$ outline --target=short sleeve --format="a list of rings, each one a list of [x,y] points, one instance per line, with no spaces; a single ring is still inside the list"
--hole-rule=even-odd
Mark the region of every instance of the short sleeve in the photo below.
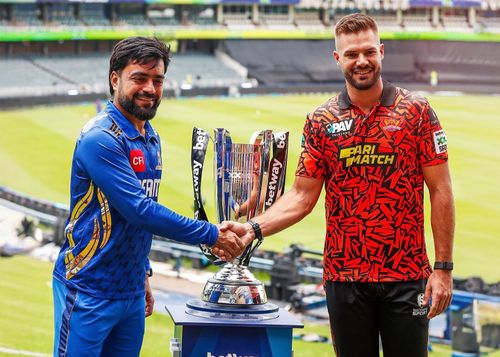
[[[322,147],[321,132],[321,127],[319,122],[315,120],[313,115],[309,114],[306,119],[303,131],[301,145],[302,151],[299,157],[299,163],[296,172],[296,176],[315,178],[323,178],[325,170],[324,157],[324,152]]]
[[[448,160],[447,143],[447,138],[445,133],[434,110],[430,106],[427,102],[422,112],[419,130],[420,140],[420,145],[419,149],[420,155],[420,163],[424,166],[432,166],[442,164]]]

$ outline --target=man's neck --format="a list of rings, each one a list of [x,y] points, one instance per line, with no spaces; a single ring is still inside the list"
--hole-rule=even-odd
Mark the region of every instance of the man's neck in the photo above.
[[[119,101],[114,101],[113,103],[116,107],[131,123],[137,130],[141,135],[145,136],[145,125],[146,121],[145,121],[138,119],[134,116],[125,110],[118,102]]]
[[[383,85],[382,78],[378,78],[380,79],[370,88],[365,90],[361,90],[357,89],[352,86],[347,82],[346,83],[347,90],[351,103],[360,108],[364,112],[368,114],[373,107],[380,99],[382,95],[383,89]]]

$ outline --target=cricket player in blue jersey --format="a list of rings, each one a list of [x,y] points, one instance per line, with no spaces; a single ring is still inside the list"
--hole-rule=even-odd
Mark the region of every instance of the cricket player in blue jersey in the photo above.
[[[162,167],[160,138],[149,122],[155,115],[162,96],[163,82],[169,61],[170,49],[157,39],[134,37],[119,42],[114,48],[110,59],[109,82],[112,99],[101,112],[84,127],[77,141],[72,162],[70,215],[65,229],[66,239],[55,264],[53,276],[54,311],[55,327],[54,356],[139,356],[144,333],[145,317],[152,314],[154,301],[148,279],[151,274],[148,256],[154,234],[192,244],[206,244],[222,251],[221,258],[230,260],[241,253],[245,246],[233,232],[220,230],[218,226],[184,217],[157,203]]]

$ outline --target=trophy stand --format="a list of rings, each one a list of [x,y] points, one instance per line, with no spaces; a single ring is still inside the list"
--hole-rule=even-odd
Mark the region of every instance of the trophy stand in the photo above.
[[[249,271],[248,267],[252,254],[263,240],[256,240],[235,260],[226,264],[216,275],[207,281],[201,299],[192,299],[184,305],[167,305],[166,308],[175,323],[174,337],[171,341],[170,349],[174,357],[256,356],[277,357],[293,356],[292,347],[292,328],[303,328],[302,324],[288,312],[274,304],[268,302],[263,284]],[[218,221],[247,221],[271,206],[284,191],[288,138],[288,133],[273,133],[269,130],[258,132],[253,135],[250,144],[236,144],[232,142],[228,131],[224,129],[215,129],[214,148],[216,209]],[[210,136],[200,128],[194,128],[192,142],[192,159],[195,218],[208,221],[204,208],[201,193],[201,179],[205,154]],[[212,254],[209,247],[201,246],[203,253],[213,261],[217,261],[217,257]]]

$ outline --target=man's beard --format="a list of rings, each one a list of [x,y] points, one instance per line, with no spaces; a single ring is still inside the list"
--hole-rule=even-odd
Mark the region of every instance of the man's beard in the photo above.
[[[145,94],[135,94],[132,99],[126,96],[123,92],[119,91],[118,100],[119,104],[129,113],[141,121],[145,121],[153,119],[156,114],[157,109],[161,101],[161,99],[153,95]],[[153,105],[149,108],[145,108],[140,106],[135,103],[133,99],[138,97],[141,97],[150,99],[154,99]]]
[[[344,74],[345,78],[350,85],[356,89],[361,90],[367,90],[371,88],[376,84],[380,77],[381,69],[379,66],[376,70],[371,66],[365,69],[370,69],[373,71],[368,75],[372,75],[372,79],[366,82],[365,81],[361,82],[354,79],[354,72],[357,70],[364,70],[359,68],[355,68],[350,72],[344,72]]]

